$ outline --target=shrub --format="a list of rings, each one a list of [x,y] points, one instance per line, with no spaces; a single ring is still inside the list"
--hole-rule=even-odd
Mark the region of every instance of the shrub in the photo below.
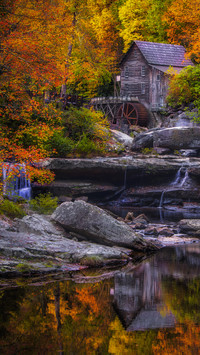
[[[170,81],[169,86],[169,92],[167,98],[168,104],[174,107],[181,105],[188,105],[193,102],[194,106],[200,111],[200,64],[195,66],[189,66],[185,68],[178,74],[173,75]]]
[[[58,205],[58,198],[56,197],[51,197],[53,196],[49,193],[45,193],[47,194],[39,194],[36,198],[31,200],[29,203],[30,206],[32,210],[33,210],[40,214],[50,214],[55,210]]]
[[[78,108],[71,107],[67,111],[63,112],[62,117],[66,135],[75,141],[79,141],[82,137],[84,135],[93,140],[99,139],[103,141],[108,140],[108,134],[106,129],[108,126],[108,121],[104,118],[102,113],[91,110],[84,108],[76,109]]]
[[[72,107],[65,111],[62,115],[65,134],[69,139],[73,140],[74,144],[74,148],[73,153],[81,154],[85,155],[93,153],[104,153],[105,151],[106,143],[109,138],[108,129],[108,123],[107,119],[103,118],[103,114],[100,112],[98,112],[84,108],[76,108]]]
[[[158,154],[154,148],[150,148],[146,147],[147,148],[143,148],[141,152],[143,153],[141,154],[147,155],[151,154],[155,155],[159,155]]]
[[[47,151],[49,151],[52,157],[53,156],[60,156],[58,157],[64,158],[69,154],[73,152],[74,148],[74,144],[73,140],[68,137],[65,137],[63,131],[55,131],[54,133],[49,139],[46,146]]]
[[[94,142],[84,134],[83,135],[83,136],[81,140],[80,140],[76,146],[76,153],[83,155],[87,155],[92,153],[96,153],[101,151],[101,149],[100,145],[98,145],[97,141],[96,143]]]
[[[16,202],[11,201],[7,199],[5,199],[0,202],[0,214],[3,214],[11,218],[21,218],[26,215],[25,211],[23,209],[22,205]]]

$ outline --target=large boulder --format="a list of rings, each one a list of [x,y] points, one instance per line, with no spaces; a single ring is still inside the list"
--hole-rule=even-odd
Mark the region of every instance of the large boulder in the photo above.
[[[200,128],[198,127],[174,127],[156,131],[154,134],[154,141],[153,145],[156,147],[169,148],[173,150],[178,149],[199,149],[200,147]]]
[[[132,230],[126,223],[116,220],[108,213],[98,207],[82,201],[77,201],[73,202],[66,202],[60,205],[55,211],[52,216],[52,219],[61,225],[67,230],[83,236],[87,239],[96,243],[106,245],[127,247],[132,249],[141,250],[154,249],[155,247],[150,244]]]
[[[154,147],[167,148],[171,150],[190,149],[200,149],[200,127],[171,127],[169,128],[165,128],[161,129],[151,130],[145,133],[138,135],[135,139],[132,146],[132,150],[141,150],[141,149]]]
[[[184,233],[188,233],[192,235],[199,236],[200,236],[200,219],[184,219],[180,221],[179,224],[180,231]]]

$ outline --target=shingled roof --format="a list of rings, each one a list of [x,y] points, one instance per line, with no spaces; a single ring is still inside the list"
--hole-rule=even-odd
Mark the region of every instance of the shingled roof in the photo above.
[[[180,45],[176,45],[161,43],[142,41],[134,41],[128,51],[123,58],[121,62],[122,63],[131,51],[135,43],[139,49],[148,63],[151,65],[164,66],[164,67],[168,66],[179,67],[184,67],[189,65],[193,65],[192,61],[190,59],[186,59],[185,56],[185,52],[186,52],[184,47]]]

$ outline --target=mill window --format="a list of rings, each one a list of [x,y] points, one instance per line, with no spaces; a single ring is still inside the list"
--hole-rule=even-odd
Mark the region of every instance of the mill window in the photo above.
[[[124,70],[124,74],[126,78],[129,77],[129,67],[127,66],[125,66]]]
[[[141,76],[145,76],[146,74],[146,70],[145,66],[141,66]]]

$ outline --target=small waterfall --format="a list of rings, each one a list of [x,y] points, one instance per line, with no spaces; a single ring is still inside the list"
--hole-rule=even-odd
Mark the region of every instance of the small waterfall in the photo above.
[[[174,181],[173,180],[171,184],[169,185],[174,186],[175,186],[179,184],[182,178],[181,177],[181,172],[182,168],[183,167],[179,168],[175,176]]]
[[[188,182],[189,176],[187,168],[185,170],[182,166],[181,168],[179,168],[175,176],[174,181],[169,185],[172,186],[178,186],[178,185],[182,187]],[[183,168],[184,170],[183,174],[182,175]]]
[[[185,171],[185,174],[182,180],[180,185],[183,186],[188,182],[189,176],[187,168]]]
[[[3,167],[2,166],[3,186],[3,194],[9,196],[19,196],[27,200],[30,200],[31,196],[31,184],[29,179],[27,178],[25,164],[15,164],[5,163]],[[14,176],[10,178],[9,176],[12,170],[14,171]]]
[[[159,208],[162,208],[164,197],[165,190],[164,190],[161,195],[159,206]]]

